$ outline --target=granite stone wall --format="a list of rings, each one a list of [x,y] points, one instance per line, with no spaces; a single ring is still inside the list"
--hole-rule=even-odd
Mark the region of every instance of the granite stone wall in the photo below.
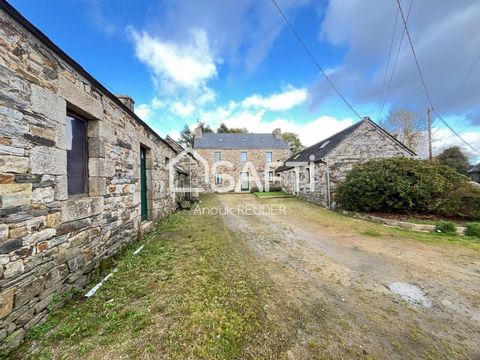
[[[335,199],[335,189],[338,184],[345,180],[346,176],[355,164],[361,163],[374,159],[408,156],[413,156],[410,152],[393,140],[381,130],[367,121],[364,121],[355,131],[346,138],[333,150],[324,158],[325,162],[318,162],[314,163],[314,169],[311,176],[314,178],[314,185],[313,190],[310,186],[310,182],[307,173],[307,166],[303,166],[281,172],[282,186],[283,190],[296,195],[308,201],[324,206],[328,206],[328,193],[327,170],[330,181],[330,188],[332,203]],[[295,171],[298,172],[296,183],[295,180]]]
[[[110,94],[101,89],[50,47],[4,11],[0,9],[0,339],[1,347],[11,347],[17,345],[29,329],[44,320],[55,293],[75,287],[81,288],[85,286],[90,272],[97,267],[101,260],[110,256],[126,243],[137,237],[153,222],[170,214],[176,207],[175,198],[168,189],[169,175],[167,161],[177,155],[170,147]],[[67,111],[73,111],[87,120],[88,130],[88,194],[69,198],[67,190],[67,152],[65,119]],[[139,151],[141,145],[147,148],[148,216],[149,222],[141,224],[140,217]]]
[[[270,171],[274,172],[273,177],[273,181],[269,182],[269,186],[280,188],[281,184],[281,178],[275,174],[276,168],[282,164],[290,155],[290,149],[284,149],[204,149],[194,149],[201,157],[207,161],[209,170],[209,184],[204,188],[208,191],[212,191],[212,184],[215,184],[215,173],[219,173],[223,174],[222,183],[216,185],[218,189],[226,188],[230,185],[226,180],[225,175],[231,176],[236,185],[235,191],[240,191],[240,173],[244,170],[249,173],[249,184],[250,188],[258,187],[253,177],[254,171],[258,176],[262,187],[265,188],[265,179]],[[232,166],[222,165],[218,167],[218,171],[214,171],[214,152],[221,152],[221,161],[230,163]],[[246,151],[249,164],[246,168],[244,163],[241,162],[241,153]],[[266,152],[272,152],[272,162],[267,164],[265,156]]]

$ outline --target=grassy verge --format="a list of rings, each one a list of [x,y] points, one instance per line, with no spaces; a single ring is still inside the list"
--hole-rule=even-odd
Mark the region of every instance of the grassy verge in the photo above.
[[[280,197],[292,197],[292,195],[282,191],[273,191],[271,192],[255,192],[254,194],[259,198],[263,198]]]
[[[28,334],[27,341],[8,356],[14,358],[41,359],[57,358],[66,359],[89,358],[231,358],[281,358],[294,337],[288,320],[282,322],[273,320],[282,316],[288,319],[287,311],[272,302],[275,292],[269,279],[236,239],[222,225],[220,216],[207,216],[195,215],[191,212],[175,213],[151,235],[139,243],[135,243],[118,256],[114,265],[118,270],[93,297],[87,300],[69,300],[66,306],[52,310],[46,323],[36,327]],[[133,251],[141,244],[146,244],[140,255],[133,255]],[[214,206],[212,198],[205,198],[203,206]],[[111,270],[107,268],[92,284]]]

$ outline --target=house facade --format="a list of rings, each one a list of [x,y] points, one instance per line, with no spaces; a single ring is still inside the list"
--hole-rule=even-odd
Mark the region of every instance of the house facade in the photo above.
[[[308,201],[329,207],[333,203],[336,185],[345,180],[346,176],[355,164],[374,159],[393,157],[412,157],[416,155],[409,149],[395,138],[368,118],[364,119],[332,136],[317,143],[290,157],[283,166],[277,169],[277,173],[281,176],[283,190],[296,195]]]
[[[475,182],[480,183],[480,163],[475,166],[472,167],[468,172],[468,174],[471,180]]]
[[[281,178],[274,172],[290,155],[289,147],[282,137],[280,129],[276,129],[273,133],[269,134],[250,133],[246,134],[228,133],[202,133],[200,129],[196,129],[193,149],[208,163],[209,179],[206,190],[213,192],[224,192],[228,191],[241,192],[246,192],[257,189],[261,191],[266,188],[280,188]]]
[[[135,239],[150,228],[154,222],[166,216],[176,209],[176,196],[168,187],[170,176],[169,161],[177,156],[179,150],[158,135],[133,113],[133,100],[126,96],[115,96],[103,86],[6,2],[0,2],[0,276],[0,342],[3,347],[15,346],[23,337],[26,331],[43,320],[55,293],[75,287],[81,288],[86,285],[88,274],[99,265],[101,260],[112,255],[126,243]],[[178,184],[178,174],[182,174],[182,182],[186,182],[190,173],[180,165],[173,175]]]

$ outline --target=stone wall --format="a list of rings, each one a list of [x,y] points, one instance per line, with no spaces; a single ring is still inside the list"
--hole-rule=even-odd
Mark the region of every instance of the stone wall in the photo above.
[[[110,93],[90,78],[39,36],[35,36],[22,23],[14,21],[3,5],[0,11],[0,289],[0,341],[3,347],[16,346],[27,330],[45,319],[47,308],[55,293],[74,287],[84,288],[89,273],[105,258],[111,256],[124,244],[139,236],[142,230],[140,218],[139,150],[141,145],[147,148],[148,206],[148,218],[153,221],[164,217],[176,209],[175,198],[168,190],[168,169],[165,158],[173,159],[175,152]],[[81,197],[69,197],[67,192],[66,111],[74,111],[88,120],[88,195]]]
[[[253,173],[256,172],[259,178],[262,187],[265,188],[265,175],[268,180],[268,172],[272,171],[274,173],[273,180],[275,181],[269,183],[270,187],[275,187],[280,188],[281,184],[281,178],[275,174],[276,168],[282,164],[290,155],[290,149],[200,149],[194,149],[200,156],[208,162],[209,174],[209,185],[206,190],[212,191],[211,185],[215,183],[215,172],[224,174],[222,180],[222,184],[215,185],[221,189],[230,186],[224,175],[231,176],[236,185],[235,191],[240,191],[240,173],[244,170],[250,174],[249,179],[249,185],[251,189],[258,186],[254,180]],[[214,152],[221,152],[221,161],[230,163],[232,166],[223,165],[218,167],[218,171],[213,170],[214,162]],[[240,161],[242,152],[247,152],[248,165],[245,168],[245,164]],[[267,164],[265,156],[266,152],[272,152],[272,162]]]
[[[355,164],[361,163],[374,159],[405,156],[412,156],[411,153],[392,139],[377,127],[373,125],[368,121],[364,121],[356,130],[345,139],[324,158],[326,162],[318,162],[314,163],[314,169],[311,176],[314,178],[314,186],[312,190],[307,175],[306,166],[299,167],[281,172],[282,184],[282,188],[289,193],[293,193],[306,200],[324,206],[328,206],[328,191],[327,172],[330,179],[330,189],[332,202],[335,197],[335,189],[338,184],[345,180],[346,176]],[[296,184],[294,180],[295,176],[294,171],[298,171],[298,179]]]

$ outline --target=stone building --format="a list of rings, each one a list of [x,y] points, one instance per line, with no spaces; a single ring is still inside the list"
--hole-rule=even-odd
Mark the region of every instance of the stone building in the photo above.
[[[345,180],[347,174],[355,164],[373,159],[404,156],[415,156],[414,152],[409,149],[386,131],[367,117],[353,125],[313,145],[290,157],[283,166],[277,169],[277,173],[281,175],[283,190],[315,203],[325,206],[331,205],[336,185]]]
[[[156,221],[170,214],[176,207],[175,195],[169,190],[169,161],[178,154],[178,150],[158,135],[133,112],[133,100],[126,96],[115,96],[110,92],[7,3],[2,1],[0,5],[0,341],[6,347],[17,344],[28,329],[42,321],[55,293],[74,287],[84,287],[89,273],[105,258],[110,256],[126,243],[136,238]],[[178,168],[173,177],[180,173],[188,177],[188,172]]]
[[[475,166],[472,167],[468,172],[468,174],[471,180],[475,182],[480,183],[480,163]]]
[[[194,134],[194,151],[208,162],[209,183],[206,190],[216,192],[233,191],[238,192],[256,190],[264,191],[266,184],[270,188],[280,188],[280,177],[275,174],[275,170],[290,156],[289,147],[282,137],[280,129],[276,129],[272,134],[249,133],[245,134],[231,133],[203,133],[199,127]]]

